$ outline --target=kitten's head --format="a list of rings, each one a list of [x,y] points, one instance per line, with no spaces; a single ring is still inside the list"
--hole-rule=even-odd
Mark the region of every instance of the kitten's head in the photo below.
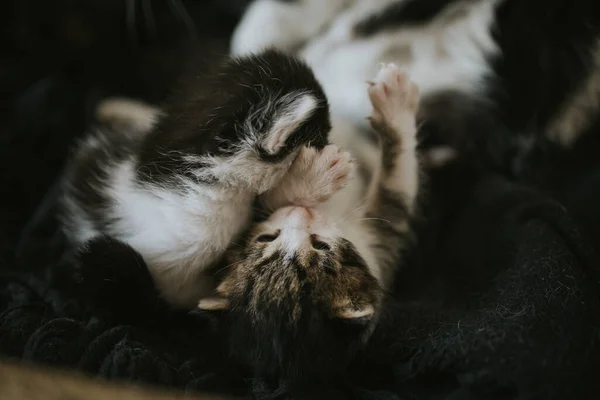
[[[180,86],[164,107],[155,127],[142,146],[142,161],[154,174],[187,173],[196,164],[222,164],[218,169],[220,176],[227,173],[227,164],[233,172],[254,169],[259,173],[266,164],[279,163],[304,145],[322,148],[328,143],[328,135],[331,128],[328,101],[312,70],[302,61],[274,50],[268,50],[258,54],[235,58],[229,58],[209,73],[200,75],[195,70],[184,76]],[[176,162],[179,158],[185,162]]]
[[[314,210],[301,207],[287,207],[278,210],[267,221],[257,224],[248,232],[245,244],[231,252],[228,267],[217,290],[219,297],[200,300],[199,308],[205,310],[223,310],[234,355],[255,367],[258,373],[294,379],[304,378],[312,374],[326,376],[341,372],[358,349],[366,343],[376,324],[382,292],[376,280],[352,243],[341,237],[335,225]]]

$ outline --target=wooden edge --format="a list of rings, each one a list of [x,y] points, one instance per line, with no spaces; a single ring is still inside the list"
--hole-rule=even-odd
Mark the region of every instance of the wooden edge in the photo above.
[[[0,360],[0,399],[21,400],[110,400],[114,399],[125,400],[226,400],[243,399],[239,397],[199,393],[187,394],[181,391],[172,391],[155,389],[147,386],[114,383],[88,377],[80,373],[37,366],[30,364],[4,360]]]

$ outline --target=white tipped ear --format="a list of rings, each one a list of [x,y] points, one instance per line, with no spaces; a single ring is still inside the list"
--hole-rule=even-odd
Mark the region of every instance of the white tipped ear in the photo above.
[[[263,145],[264,149],[271,154],[275,154],[284,147],[287,140],[294,131],[305,121],[311,116],[318,107],[318,103],[315,97],[309,94],[300,94],[288,105],[280,112],[276,116],[274,122],[267,134]]]
[[[369,318],[373,316],[375,311],[373,306],[369,304],[357,309],[352,307],[344,307],[337,310],[336,315],[337,318],[348,320],[363,318]]]
[[[218,297],[214,297],[212,298],[206,298],[199,301],[197,308],[204,311],[220,311],[225,310],[229,308],[229,302],[226,298]]]

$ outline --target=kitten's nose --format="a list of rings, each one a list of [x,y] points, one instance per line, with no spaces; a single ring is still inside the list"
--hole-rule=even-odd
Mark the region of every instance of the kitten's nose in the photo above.
[[[295,226],[296,225],[306,225],[312,220],[313,216],[312,212],[308,209],[304,207],[295,207],[290,210],[288,215],[288,219],[291,224]]]

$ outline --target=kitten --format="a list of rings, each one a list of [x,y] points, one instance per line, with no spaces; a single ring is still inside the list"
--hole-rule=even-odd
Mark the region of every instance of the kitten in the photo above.
[[[354,174],[355,164],[347,153],[331,146],[320,151],[304,148],[277,190],[279,196],[270,198],[272,207],[279,207],[268,219],[253,226],[244,237],[244,242],[232,247],[225,257],[228,265],[222,269],[216,297],[202,298],[198,306],[201,311],[226,311],[225,316],[234,355],[253,365],[261,376],[281,374],[287,378],[298,378],[308,374],[326,374],[342,370],[356,351],[366,343],[376,324],[383,293],[390,288],[403,251],[410,238],[410,219],[414,212],[419,185],[419,167],[416,152],[416,115],[419,95],[417,86],[409,80],[408,75],[393,65],[384,65],[367,92],[375,108],[370,120],[380,139],[380,157],[374,169],[359,159],[360,167],[367,169],[364,175]]]
[[[523,167],[522,160],[538,145],[569,147],[593,127],[598,118],[600,97],[600,4],[592,0],[572,2],[560,0],[406,0],[254,0],[245,12],[234,33],[231,43],[232,54],[248,54],[265,48],[274,47],[303,58],[313,69],[330,101],[333,120],[350,119],[360,128],[365,128],[359,116],[370,112],[370,105],[361,84],[372,75],[381,61],[393,62],[409,71],[423,93],[419,116],[421,146],[433,151],[425,153],[431,166],[442,166],[456,159],[457,155],[474,157],[477,161],[508,174],[521,174]]]
[[[303,146],[308,145],[322,148],[327,144],[330,125],[327,99],[312,73],[304,63],[275,51],[268,51],[257,55],[229,59],[207,78],[192,74],[184,78],[180,88],[160,111],[141,107],[133,125],[119,120],[128,110],[100,109],[99,115],[117,123],[98,129],[85,137],[76,149],[64,178],[63,215],[65,232],[74,244],[78,245],[101,235],[108,235],[125,242],[142,255],[162,295],[172,306],[193,309],[200,297],[211,294],[214,288],[209,269],[218,262],[231,243],[251,222],[253,203],[257,195],[265,196],[282,178]]]

